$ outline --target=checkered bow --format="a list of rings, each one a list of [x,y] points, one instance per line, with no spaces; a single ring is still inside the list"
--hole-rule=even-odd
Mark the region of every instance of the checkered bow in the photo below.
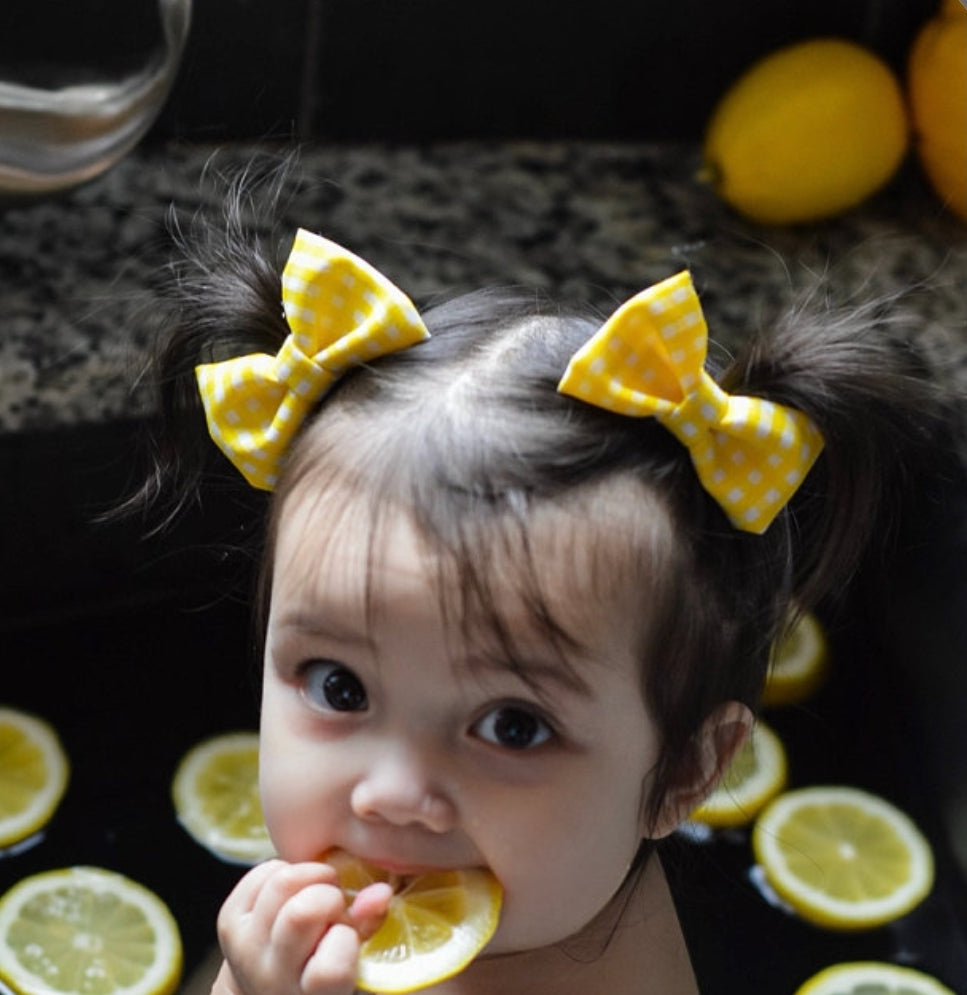
[[[411,300],[374,268],[339,245],[304,230],[299,230],[283,273],[283,304],[290,332],[276,355],[252,354],[196,367],[196,377],[212,438],[253,487],[272,490],[277,482],[279,465],[301,423],[317,402],[348,369],[430,337]]]
[[[687,447],[702,486],[714,497],[737,529],[762,534],[798,488],[823,448],[821,433],[803,413],[761,398],[730,395],[717,385],[704,368],[707,351],[707,327],[690,276],[686,270],[646,290],[626,302],[573,357],[558,387],[561,392],[626,416],[655,418]]]

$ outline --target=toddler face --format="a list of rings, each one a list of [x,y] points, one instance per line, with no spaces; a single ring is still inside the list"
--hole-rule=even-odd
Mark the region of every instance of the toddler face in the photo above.
[[[635,629],[629,625],[631,590],[605,597],[582,590],[575,578],[575,557],[563,553],[550,528],[532,539],[548,606],[579,645],[561,649],[537,631],[512,582],[496,584],[497,608],[513,627],[513,658],[483,631],[475,637],[441,609],[436,564],[426,555],[405,515],[394,517],[371,550],[367,525],[332,525],[333,501],[308,501],[297,490],[288,499],[277,537],[267,638],[261,737],[261,785],[266,821],[280,856],[289,861],[315,860],[336,845],[397,873],[482,866],[491,869],[505,889],[504,913],[488,952],[533,949],[578,933],[608,902],[624,880],[645,830],[641,815],[660,744],[642,699]]]

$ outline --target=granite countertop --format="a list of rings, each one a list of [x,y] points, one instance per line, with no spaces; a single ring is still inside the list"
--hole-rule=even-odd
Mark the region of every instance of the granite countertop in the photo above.
[[[607,308],[687,264],[694,272],[713,334],[728,348],[827,270],[834,289],[886,293],[917,285],[907,304],[917,312],[917,333],[942,357],[944,366],[967,383],[967,229],[943,211],[912,168],[867,205],[839,219],[798,229],[760,228],[737,217],[694,180],[698,149],[683,144],[517,143],[450,143],[425,147],[344,146],[303,148],[291,184],[291,199],[279,224],[320,231],[367,257],[420,303],[489,284],[536,286],[565,301],[586,301]],[[218,199],[210,178],[262,156],[281,156],[285,150],[264,146],[173,146],[141,147],[101,178],[56,199],[7,206],[0,227],[0,286],[5,309],[0,331],[0,434],[144,415],[152,410],[153,398],[143,373],[157,326],[156,292],[170,252],[165,219],[171,205],[184,217]]]

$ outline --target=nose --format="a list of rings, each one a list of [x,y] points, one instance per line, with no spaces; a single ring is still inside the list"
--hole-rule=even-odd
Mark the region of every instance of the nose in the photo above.
[[[435,833],[442,833],[452,828],[456,820],[456,808],[453,801],[434,772],[432,763],[411,745],[396,740],[383,744],[374,754],[351,791],[351,807],[356,816],[366,822],[383,822],[397,826],[421,825]]]

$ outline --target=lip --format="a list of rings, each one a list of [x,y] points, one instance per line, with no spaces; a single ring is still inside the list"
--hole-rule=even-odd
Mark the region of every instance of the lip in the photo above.
[[[413,877],[424,874],[445,872],[460,869],[449,865],[433,864],[414,862],[379,856],[371,855],[356,851],[343,850],[342,852],[361,862],[372,866],[388,874],[401,877]],[[320,855],[319,860],[326,862],[327,857],[334,851],[330,850]]]
[[[358,855],[358,859],[390,874],[399,876],[414,877],[422,874],[437,873],[453,869],[453,868],[434,865],[407,862],[377,857],[370,857]]]

